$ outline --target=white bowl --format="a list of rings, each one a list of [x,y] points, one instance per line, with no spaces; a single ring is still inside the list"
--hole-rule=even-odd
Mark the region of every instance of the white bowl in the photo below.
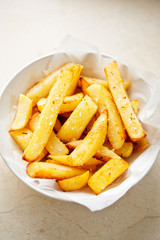
[[[139,117],[147,133],[150,146],[144,152],[136,153],[129,159],[130,167],[128,171],[108,188],[96,197],[88,187],[87,187],[80,191],[70,192],[62,192],[57,185],[54,180],[36,179],[30,178],[26,173],[26,162],[22,160],[22,153],[18,146],[8,133],[16,111],[16,107],[18,99],[20,93],[25,93],[32,85],[43,77],[48,73],[67,62],[73,62],[81,64],[84,66],[84,70],[83,75],[93,76],[105,79],[103,68],[114,59],[112,57],[102,54],[85,52],[67,53],[63,53],[61,52],[41,58],[29,64],[19,71],[10,81],[5,88],[1,96],[0,103],[0,134],[1,138],[0,151],[3,159],[15,175],[31,188],[47,196],[57,199],[76,202],[86,206],[93,211],[102,209],[112,204],[126,193],[130,188],[141,180],[145,176],[152,166],[158,155],[160,147],[160,129],[158,117],[160,116],[160,110],[158,106],[160,102],[159,97],[160,85],[157,78],[153,74],[142,71],[114,58],[118,63],[124,80],[129,80],[133,83],[129,92],[130,99],[139,99],[140,103],[140,110]]]

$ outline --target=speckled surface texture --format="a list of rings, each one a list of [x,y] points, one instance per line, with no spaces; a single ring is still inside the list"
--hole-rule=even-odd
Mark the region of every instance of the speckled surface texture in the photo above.
[[[79,1],[67,0],[52,0],[4,1],[0,0],[0,27],[1,31],[0,44],[1,53],[0,64],[1,68],[0,89],[2,89],[15,72],[34,59],[51,53],[55,49],[68,33],[80,39],[85,40],[95,45],[103,52],[117,57],[127,61],[132,64],[143,69],[153,72],[160,77],[160,69],[159,65],[160,59],[159,51],[160,35],[160,1],[120,1],[116,0],[110,1],[95,1],[83,0]],[[151,170],[143,180],[129,191],[124,197],[111,206],[101,211],[93,212],[82,206],[74,203],[64,202],[46,197],[37,193],[18,180],[16,176],[10,171],[1,158],[0,159],[0,240],[28,240],[32,239],[47,240],[71,240],[75,239],[92,240],[160,240],[160,234],[160,155]]]

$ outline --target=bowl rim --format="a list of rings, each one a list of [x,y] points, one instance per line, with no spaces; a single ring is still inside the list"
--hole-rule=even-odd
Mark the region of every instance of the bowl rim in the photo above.
[[[8,164],[7,161],[1,152],[1,144],[0,147],[0,155],[5,163],[15,176],[19,179],[25,184],[32,189],[39,193],[48,197],[50,197],[53,199],[65,201],[70,202],[75,202],[75,201],[69,198],[61,198],[57,195],[54,195],[54,196],[48,191],[46,192],[45,190],[38,188],[29,182],[24,180],[24,179],[15,172],[14,171]],[[2,89],[0,93],[0,104],[1,102],[1,101],[6,89],[7,89],[9,85],[19,73],[21,73],[23,70],[36,62],[41,61],[41,60],[46,58],[50,58],[55,54],[57,54],[56,52],[52,52],[54,53],[47,54],[40,57],[36,58],[32,60],[28,63],[23,66],[15,73],[10,78],[7,82]],[[148,169],[142,174],[140,178],[136,179],[129,187],[125,188],[125,190],[121,196],[116,199],[111,203],[106,207],[108,207],[115,203],[117,201],[124,196],[126,192],[127,192],[145,177],[151,169],[154,164],[158,158],[159,152],[160,154],[160,148],[158,153],[157,153]],[[100,53],[102,57],[107,58],[113,58],[118,61],[121,61],[122,63],[126,63],[125,61],[121,60],[118,58],[108,54],[102,53]],[[99,208],[101,209],[96,209],[99,210],[103,210],[103,208]],[[60,54],[64,52],[62,52],[58,52],[59,55]],[[82,205],[86,207],[88,206]],[[138,69],[137,66],[136,68]],[[143,71],[142,68],[141,70]],[[93,198],[95,197],[94,195]],[[131,64],[130,66],[132,66]]]

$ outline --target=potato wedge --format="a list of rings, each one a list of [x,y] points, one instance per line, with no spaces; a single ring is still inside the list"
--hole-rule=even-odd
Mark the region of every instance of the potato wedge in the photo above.
[[[10,134],[19,146],[23,152],[26,149],[33,135],[32,131],[26,127],[25,128],[18,130],[12,131],[10,130],[9,132]]]
[[[105,162],[111,159],[112,158],[122,159],[121,158],[121,157],[115,153],[115,152],[111,150],[107,147],[105,146],[101,146],[95,155],[95,157],[104,162]],[[84,140],[76,140],[78,141],[73,141],[66,144],[66,146],[70,149],[74,149]]]
[[[29,176],[33,178],[38,178],[55,179],[65,179],[69,178],[83,174],[83,173],[87,171],[85,170],[72,167],[59,165],[57,164],[42,162],[32,162],[28,164],[27,167],[26,171]]]
[[[69,160],[68,159],[68,155],[64,156],[65,155],[54,156],[56,155],[49,155],[48,157],[52,159],[54,161],[60,164],[64,165],[73,166]],[[84,163],[86,164],[80,165],[78,166],[94,166],[94,165],[96,166],[104,163],[102,162],[104,161],[101,161],[95,158],[91,158],[86,162]],[[51,160],[50,162],[52,162]]]
[[[95,116],[98,114],[95,114],[90,121],[86,127],[83,133],[83,134],[87,135],[88,133],[92,128],[94,123],[97,119],[99,117]]]
[[[75,93],[76,87],[77,87],[80,75],[83,69],[83,66],[81,65],[77,65],[79,64],[75,65],[71,68],[70,67],[70,71],[73,73],[73,77],[72,82],[69,88],[68,87],[67,96],[73,95]]]
[[[103,86],[108,89],[108,82],[105,80],[94,78],[87,77],[83,76],[82,76],[79,78],[78,87],[84,88],[83,87],[86,89],[87,85],[88,87],[93,84],[98,84]],[[124,83],[123,81],[124,89],[126,90],[130,87],[131,83],[130,81],[125,81]],[[82,81],[86,81],[85,82],[85,83],[83,82],[83,85],[82,82]],[[83,86],[84,83],[85,86]]]
[[[30,117],[32,113],[32,102],[29,98],[22,94],[20,94],[19,99],[18,106],[15,118],[10,130],[18,130],[24,128],[27,124]]]
[[[132,154],[133,150],[133,143],[129,142],[125,142],[121,148],[120,149],[115,151],[115,153],[121,157],[122,158],[127,158]]]
[[[148,138],[144,138],[136,142],[134,142],[134,150],[135,152],[139,151],[143,151],[144,150],[149,146],[149,143],[147,139]],[[134,111],[137,116],[139,109],[139,102],[138,100],[134,100],[130,102],[132,103],[131,104]]]
[[[78,93],[74,95],[65,97],[64,101],[60,109],[60,114],[62,113],[71,112],[76,108],[83,98],[84,94],[81,92],[82,93]],[[46,98],[41,98],[38,102],[37,104],[39,111],[43,111],[42,110],[47,100]]]
[[[18,130],[13,131],[9,131],[10,134],[19,146],[22,151],[24,151],[27,147],[33,135],[33,134],[26,126],[25,128]],[[47,153],[47,151],[48,150],[44,149],[43,150],[39,157],[38,157],[36,161],[39,161],[43,159]]]
[[[114,60],[104,69],[106,74],[106,76],[109,86],[109,88],[111,92],[117,107],[120,114],[125,127],[129,136],[132,140],[133,141],[137,141],[145,137],[146,135],[145,131],[143,130],[142,126],[132,108],[130,101],[126,92],[123,86],[123,81],[117,64]]]
[[[60,114],[63,113],[70,112],[74,111],[74,110],[82,100],[84,96],[85,95],[81,92],[82,93],[73,94],[75,95],[65,97],[65,98],[60,110]]]
[[[91,158],[96,154],[99,149],[103,144],[105,140],[107,131],[107,119],[108,117],[107,110],[104,110],[94,124],[91,130],[83,140],[80,145],[75,148],[73,152],[69,155],[69,160],[72,164],[76,166],[77,165],[79,166],[84,164]]]
[[[73,63],[68,63],[64,65],[57,70],[51,73],[38,82],[32,87],[27,91],[26,96],[30,98],[32,100],[33,104],[34,107],[40,99],[46,97],[49,93],[51,89],[57,80],[58,75],[63,71],[71,69],[74,65]]]
[[[40,112],[35,112],[32,116],[28,123],[28,126],[33,133],[38,126],[38,122],[40,118]],[[58,132],[61,127],[61,123],[59,119],[57,117],[56,122],[54,127],[54,131],[57,132]]]
[[[96,172],[91,176],[88,182],[89,187],[93,190],[95,194],[98,194],[103,190],[115,180],[120,176],[128,169],[129,165],[127,162],[122,159],[111,159],[105,164]]]
[[[81,83],[82,87],[81,85],[82,92],[84,93],[85,96],[87,93],[86,91],[89,86],[90,86],[88,82],[83,79],[82,78]]]
[[[79,104],[75,110],[74,110],[70,116],[62,126],[57,135],[59,139],[63,141],[63,142],[67,142],[77,139],[79,139],[83,132],[85,128],[97,110],[97,106],[87,94]]]
[[[120,149],[124,143],[126,136],[125,132],[124,127],[117,109],[112,97],[110,93],[104,86],[96,84],[92,84],[91,86],[86,89],[87,93],[98,106],[99,113],[100,112],[102,112],[105,107],[108,111],[108,135],[107,135],[110,142],[114,149]]]
[[[132,100],[131,103],[131,105],[135,114],[137,115],[139,111],[139,105],[140,105],[138,100]]]
[[[34,132],[35,130],[38,126],[38,122],[40,118],[40,112],[35,112],[30,119],[28,123],[28,126],[31,131]]]
[[[82,83],[83,79],[87,84],[88,82],[88,86],[92,85],[93,84],[98,84],[102,85],[107,88],[108,88],[108,82],[105,80],[94,78],[87,77],[83,76],[80,76],[78,84],[79,87],[82,87]]]
[[[41,98],[37,103],[37,104],[38,109],[41,113],[47,101],[47,98]]]
[[[80,167],[76,167],[78,168],[86,170],[88,170],[93,173],[94,172],[96,171],[97,167],[97,165],[84,165]],[[61,165],[70,166],[66,164],[62,164],[61,162],[56,161],[52,159],[47,159],[46,162],[49,163],[59,164]]]
[[[55,124],[61,106],[69,88],[72,82],[73,73],[70,71],[64,71],[59,76],[56,82],[52,88],[47,99],[47,102],[42,111],[38,122],[38,126],[34,132],[31,140],[23,155],[23,159],[29,161],[35,161],[39,156],[43,150],[48,141],[49,138],[52,132],[52,130]]]
[[[86,185],[87,185],[89,177],[90,176],[89,171],[86,172],[78,176],[63,180],[58,180],[57,183],[62,190],[65,191],[71,191],[78,190],[82,188]]]
[[[69,151],[67,147],[66,147],[64,143],[62,143],[53,131],[52,132],[46,145],[46,148],[49,153],[53,155],[65,155],[69,153]]]
[[[148,138],[144,138],[134,143],[134,150],[135,152],[139,151],[143,151],[144,150],[149,146],[149,143],[147,139]]]

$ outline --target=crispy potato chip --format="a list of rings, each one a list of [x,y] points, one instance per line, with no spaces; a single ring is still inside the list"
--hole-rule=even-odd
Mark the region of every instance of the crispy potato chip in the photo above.
[[[32,113],[32,102],[29,98],[22,94],[20,94],[18,105],[18,107],[15,118],[10,130],[18,130],[24,128],[27,124],[30,117]]]
[[[70,71],[66,71],[59,75],[59,76],[56,82],[51,90],[47,99],[47,102],[42,111],[38,122],[38,126],[34,132],[31,140],[23,155],[23,159],[29,161],[35,161],[39,156],[43,150],[52,132],[52,130],[54,126],[61,106],[69,88],[73,80],[73,73]]]
[[[110,93],[104,86],[96,84],[92,84],[91,86],[86,89],[87,93],[98,106],[99,113],[100,112],[101,112],[106,108],[108,111],[108,135],[107,135],[110,142],[114,149],[120,149],[122,146],[125,140],[126,136],[125,132],[124,127],[117,109],[112,97]]]
[[[109,88],[111,92],[117,107],[120,114],[125,127],[129,136],[132,140],[133,141],[137,141],[145,137],[146,135],[145,131],[143,130],[142,126],[132,108],[130,101],[126,92],[123,86],[123,81],[117,63],[114,61],[108,65],[105,69],[106,76],[109,86]]]
[[[97,110],[97,106],[87,94],[79,104],[75,110],[74,110],[70,116],[62,126],[57,135],[61,141],[62,140],[63,142],[67,142],[77,139],[79,139],[83,132],[85,128]]]
[[[33,178],[38,178],[55,179],[65,179],[80,175],[81,174],[82,174],[87,171],[85,170],[72,167],[59,165],[57,164],[42,162],[32,162],[27,165],[27,169],[26,170],[28,175]]]
[[[111,159],[105,164],[96,172],[91,176],[88,182],[89,187],[96,193],[94,194],[98,194],[103,190],[115,180],[120,176],[128,169],[129,165],[127,162],[122,159]]]
[[[87,185],[89,177],[89,171],[86,172],[78,176],[63,180],[58,180],[57,182],[60,188],[64,191],[71,191],[78,190],[82,188],[86,185]]]

